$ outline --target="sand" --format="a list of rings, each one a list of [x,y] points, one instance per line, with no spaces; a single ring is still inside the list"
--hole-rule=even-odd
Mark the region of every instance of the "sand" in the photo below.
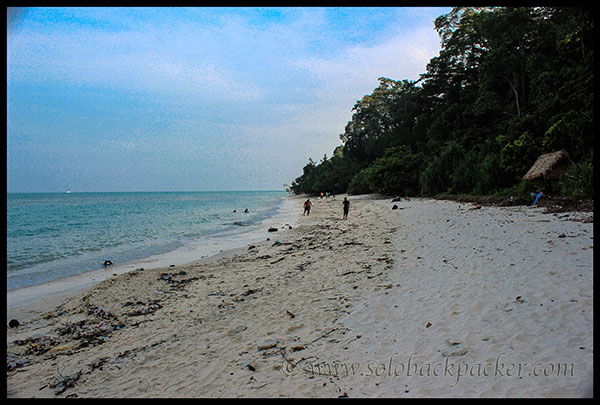
[[[488,207],[424,199],[396,202],[368,197],[352,197],[349,218],[342,221],[342,196],[314,200],[310,216],[298,218],[292,229],[264,233],[262,241],[224,253],[212,260],[155,269],[134,270],[114,276],[75,294],[55,307],[21,308],[22,326],[7,329],[7,396],[14,397],[583,397],[593,395],[593,229],[592,214],[544,214],[539,207]],[[302,197],[295,198],[300,216]]]

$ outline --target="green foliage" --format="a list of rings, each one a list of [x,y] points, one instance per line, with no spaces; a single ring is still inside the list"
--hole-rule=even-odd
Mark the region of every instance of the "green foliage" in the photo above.
[[[463,152],[459,145],[452,143],[442,149],[440,154],[430,159],[420,177],[422,192],[426,195],[433,195],[449,191],[453,181],[452,177],[453,171]]]
[[[350,183],[348,191],[351,194],[371,193],[372,192],[387,195],[416,195],[419,191],[419,173],[424,161],[424,155],[420,153],[413,154],[407,146],[395,147],[386,149],[384,156],[375,160],[368,168],[364,169],[355,176]]]
[[[536,145],[535,140],[533,135],[527,131],[522,134],[519,138],[505,145],[500,154],[500,160],[502,168],[508,172],[516,176],[523,175],[532,165],[540,154],[540,150]]]
[[[354,104],[352,117],[340,137],[343,144],[335,149],[331,158],[324,157],[318,164],[311,160],[290,187],[293,192],[315,194],[326,191],[332,192],[435,195],[441,193],[471,193],[480,195],[503,193],[524,194],[528,186],[520,180],[540,154],[566,148],[572,160],[578,162],[555,190],[573,196],[591,196],[593,160],[586,158],[593,148],[593,49],[594,33],[592,8],[571,7],[496,7],[488,8],[457,7],[436,19],[434,24],[443,45],[439,55],[431,59],[419,82],[379,78],[379,86]]]
[[[506,173],[501,166],[499,154],[490,153],[480,157],[475,185],[472,191],[477,195],[489,195],[494,193],[495,191],[504,186],[508,179]]]
[[[592,141],[590,134],[592,134],[592,122],[593,116],[589,112],[585,113],[572,110],[554,117],[553,123],[544,134],[542,142],[542,148],[545,153],[556,151],[563,149],[567,150],[572,157],[576,159],[582,156],[588,151]],[[590,135],[590,139],[584,139]]]
[[[561,193],[564,195],[587,199],[593,199],[593,153],[590,153],[586,159],[578,163],[574,163],[561,179],[559,184],[560,184]]]
[[[373,192],[370,186],[370,182],[372,170],[371,168],[365,168],[359,172],[353,177],[348,186],[347,192],[350,194],[367,194]]]
[[[318,166],[311,159],[303,170],[303,175],[295,179],[289,188],[292,193],[299,194],[319,195],[322,192],[328,192],[337,194],[346,192],[349,183],[352,178],[360,169],[358,165],[338,154],[329,159],[325,157]]]
[[[540,186],[539,184],[523,181],[522,180],[509,187],[500,190],[492,194],[494,197],[507,199],[512,197],[513,199],[530,200],[531,198],[531,194],[539,190]]]

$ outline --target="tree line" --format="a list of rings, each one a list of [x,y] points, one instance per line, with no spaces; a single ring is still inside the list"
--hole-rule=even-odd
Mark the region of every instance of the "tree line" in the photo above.
[[[539,185],[523,182],[522,177],[541,154],[565,149],[574,163],[553,188],[557,194],[592,199],[593,190],[593,8],[563,7],[495,7],[487,8],[457,7],[434,20],[442,49],[428,64],[425,71],[417,81],[379,78],[379,86],[354,104],[352,117],[340,137],[342,144],[318,163],[310,159],[288,190],[294,193],[316,195],[323,192],[359,194],[370,193],[431,196],[442,193],[505,196],[526,194]]]

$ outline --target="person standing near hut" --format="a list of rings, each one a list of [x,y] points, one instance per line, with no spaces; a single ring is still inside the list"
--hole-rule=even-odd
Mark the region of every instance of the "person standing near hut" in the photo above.
[[[532,206],[536,204],[538,202],[539,198],[543,196],[544,194],[543,189],[540,189],[538,193],[536,194],[535,199],[532,204]]]

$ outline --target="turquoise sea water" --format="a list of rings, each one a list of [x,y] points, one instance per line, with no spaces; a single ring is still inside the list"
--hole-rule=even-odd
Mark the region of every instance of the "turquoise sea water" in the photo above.
[[[142,192],[120,193],[49,193],[7,194],[7,290],[39,284],[101,268],[104,261],[109,260],[116,264],[129,262],[168,252],[191,243],[197,243],[206,237],[229,233],[244,232],[245,227],[256,225],[275,214],[286,193],[282,191],[264,192]]]

